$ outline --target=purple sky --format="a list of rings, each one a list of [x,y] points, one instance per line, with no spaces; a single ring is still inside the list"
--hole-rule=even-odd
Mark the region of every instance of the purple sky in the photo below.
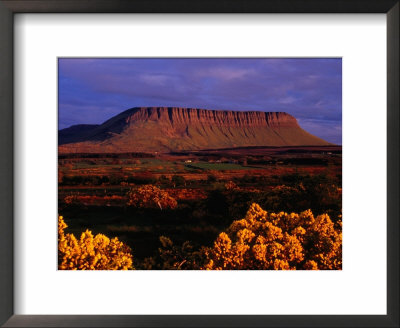
[[[59,130],[75,124],[98,124],[129,108],[144,106],[186,107],[210,109],[273,111],[284,111],[296,117],[303,128],[309,132],[333,143],[341,144],[342,134],[342,64],[340,58],[320,59],[280,59],[266,58],[231,59],[227,58],[209,59],[192,59],[188,58],[160,59],[97,58],[93,59],[63,58],[59,60]]]

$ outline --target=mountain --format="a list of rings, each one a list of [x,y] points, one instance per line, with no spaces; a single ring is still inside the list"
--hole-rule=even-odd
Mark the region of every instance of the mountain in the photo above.
[[[127,110],[113,117],[100,125],[76,125],[59,131],[59,153],[82,152],[165,152],[185,150],[213,149],[252,146],[300,146],[329,145],[331,144],[307,132],[301,128],[294,117],[284,112],[239,111],[213,110],[174,107],[137,107]]]

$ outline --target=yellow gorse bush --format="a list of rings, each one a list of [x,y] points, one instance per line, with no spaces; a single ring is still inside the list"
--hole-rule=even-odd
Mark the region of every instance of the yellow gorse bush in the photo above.
[[[156,268],[167,269],[197,269],[218,270],[247,269],[278,270],[342,270],[342,221],[334,223],[326,213],[315,218],[310,210],[299,213],[269,213],[263,210],[259,205],[253,203],[244,218],[233,222],[225,232],[221,232],[215,241],[213,247],[203,247],[198,251],[194,251],[188,242],[179,247],[174,246],[169,238],[161,237],[163,247],[160,251],[161,265]],[[62,216],[59,216],[58,228],[59,240],[59,269],[68,270],[122,270],[133,269],[133,261],[130,248],[116,238],[110,239],[101,233],[95,236],[87,229],[78,240],[73,234],[63,232],[67,227]],[[150,268],[154,267],[149,261]]]
[[[65,234],[64,231],[67,225],[64,221],[62,216],[58,216],[58,267],[62,270],[124,270],[133,269],[133,262],[130,248],[116,238],[110,239],[104,235],[100,234],[93,236],[92,232],[88,230],[81,234],[80,240],[72,234]]]
[[[341,221],[335,226],[327,214],[323,214],[315,218],[310,210],[298,214],[294,213],[289,214],[284,212],[276,213],[267,213],[259,205],[254,203],[248,211],[244,219],[235,221],[230,226],[226,232],[222,232],[217,238],[212,248],[206,250],[208,260],[204,268],[209,270],[238,269],[255,269],[294,270],[299,269],[312,270],[341,269],[342,261],[342,244]]]

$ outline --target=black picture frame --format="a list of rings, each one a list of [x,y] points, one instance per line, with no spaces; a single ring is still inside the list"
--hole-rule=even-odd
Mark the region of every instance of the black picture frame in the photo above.
[[[399,327],[399,159],[399,16],[399,0],[273,0],[269,1],[251,0],[116,0],[0,0],[0,235],[0,324],[6,327],[169,327],[359,327]],[[196,315],[192,316],[184,315],[124,315],[120,316],[82,315],[14,315],[13,246],[13,210],[14,206],[13,187],[14,165],[13,156],[13,18],[15,13],[385,13],[387,17],[387,243],[387,315],[292,315],[288,316],[276,315],[242,315],[236,316],[216,315],[210,316]]]

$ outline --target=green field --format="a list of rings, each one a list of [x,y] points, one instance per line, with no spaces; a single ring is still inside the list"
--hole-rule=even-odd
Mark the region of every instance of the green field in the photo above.
[[[108,168],[109,169],[119,169],[122,167],[129,169],[130,168],[134,168],[139,171],[145,171],[149,170],[154,172],[173,171],[178,171],[183,169],[188,171],[199,170],[204,170],[202,171],[211,170],[219,171],[234,170],[248,170],[253,169],[256,167],[248,166],[244,166],[239,164],[231,163],[218,163],[202,162],[188,163],[177,161],[173,161],[175,162],[159,159],[148,158],[137,160],[137,163],[131,163],[109,164],[104,163],[90,164],[86,162],[76,162],[74,165],[74,169]]]

